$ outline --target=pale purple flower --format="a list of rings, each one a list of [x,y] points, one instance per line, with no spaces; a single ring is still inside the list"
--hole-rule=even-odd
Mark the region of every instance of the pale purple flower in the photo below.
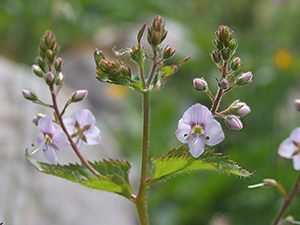
[[[292,158],[293,160],[293,165],[295,170],[300,170],[300,127],[294,129],[291,134],[289,138],[285,139],[280,145],[278,150],[278,154],[283,157],[288,158]]]
[[[39,119],[38,124],[39,130],[37,136],[37,143],[40,147],[31,154],[42,148],[45,157],[50,163],[54,164],[58,161],[57,160],[56,152],[61,151],[59,152],[63,151],[71,145],[68,141],[67,137],[64,132],[60,129],[55,129],[51,122],[51,118],[52,117],[48,116]]]
[[[200,156],[204,151],[205,144],[210,145],[208,146],[213,146],[221,142],[224,138],[224,134],[221,127],[220,123],[216,121],[213,117],[212,113],[208,109],[208,108],[198,103],[189,108],[183,115],[178,124],[178,128],[176,132],[176,135],[179,141],[183,143],[188,143],[191,154],[196,158]]]
[[[72,137],[75,142],[78,142],[78,146],[80,147],[82,143],[89,145],[95,145],[100,143],[101,141],[100,134],[100,130],[99,128],[95,126],[95,118],[93,115],[90,111],[86,109],[82,109],[75,112],[71,115],[71,118],[68,118],[64,120],[65,125],[69,133]],[[81,136],[80,140],[78,140],[79,136],[80,134]]]

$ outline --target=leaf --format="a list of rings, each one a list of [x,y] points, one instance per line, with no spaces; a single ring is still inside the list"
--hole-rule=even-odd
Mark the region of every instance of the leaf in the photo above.
[[[30,163],[34,165],[37,170],[44,173],[60,177],[93,189],[101,190],[110,192],[118,194],[127,198],[131,200],[130,196],[133,193],[129,182],[128,174],[131,167],[130,163],[127,161],[121,161],[109,159],[110,160],[103,160],[103,162],[95,162],[93,163],[89,162],[92,167],[102,175],[96,176],[89,170],[84,166],[77,164],[62,165],[56,164],[49,164],[37,161],[28,154],[28,150],[26,150],[26,156]]]
[[[156,182],[164,180],[176,175],[189,172],[205,170],[224,172],[230,174],[232,174],[243,177],[249,177],[255,173],[251,173],[245,170],[240,167],[236,163],[231,160],[229,160],[229,156],[224,156],[220,153],[215,153],[215,151],[209,151],[206,149],[204,153],[198,158],[195,158],[188,153],[189,149],[183,146],[179,148],[171,150],[167,155],[159,158],[153,157],[152,160],[154,165],[153,166],[152,173],[149,180],[149,185],[150,185]]]

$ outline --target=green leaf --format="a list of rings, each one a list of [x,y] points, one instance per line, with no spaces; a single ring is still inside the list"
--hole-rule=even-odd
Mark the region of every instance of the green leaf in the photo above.
[[[249,177],[254,174],[247,171],[238,166],[237,164],[231,160],[229,160],[229,156],[224,156],[220,153],[215,153],[215,151],[210,151],[206,150],[199,158],[195,158],[188,153],[189,149],[183,146],[179,148],[171,150],[167,155],[159,158],[153,157],[152,159],[153,163],[153,167],[151,176],[149,180],[149,185],[150,185],[156,182],[164,180],[176,175],[189,172],[205,170],[224,172],[230,174],[232,174],[243,177]]]
[[[110,192],[118,194],[127,198],[131,200],[130,196],[133,194],[129,181],[128,174],[131,167],[130,163],[127,161],[112,160],[112,159],[107,160],[103,160],[103,162],[95,162],[93,163],[89,162],[92,167],[102,175],[96,176],[89,170],[84,166],[77,164],[62,165],[56,164],[49,164],[37,161],[28,154],[28,150],[26,150],[26,156],[30,163],[34,165],[37,170],[44,173],[60,177],[93,189],[101,190]]]

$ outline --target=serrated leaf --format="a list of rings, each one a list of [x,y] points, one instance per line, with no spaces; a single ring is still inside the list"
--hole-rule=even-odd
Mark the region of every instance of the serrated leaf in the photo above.
[[[149,180],[149,185],[150,185],[156,182],[164,180],[176,175],[189,172],[205,170],[224,172],[230,174],[232,174],[243,177],[249,177],[254,174],[247,171],[238,166],[236,163],[231,160],[229,160],[229,156],[224,156],[220,153],[215,153],[215,151],[210,151],[206,150],[199,158],[195,158],[188,153],[189,149],[183,146],[177,149],[174,149],[165,156],[159,158],[153,157],[152,159],[153,163],[153,167],[151,176]]]
[[[84,166],[77,164],[62,165],[56,164],[49,164],[37,161],[29,155],[26,149],[26,156],[30,163],[34,165],[37,170],[44,173],[60,177],[93,189],[101,190],[110,192],[118,194],[127,198],[131,201],[130,195],[133,193],[129,182],[128,174],[131,167],[130,163],[127,161],[112,160],[112,159],[101,162],[95,162],[93,163],[89,162],[92,167],[102,175],[96,176],[89,170]]]

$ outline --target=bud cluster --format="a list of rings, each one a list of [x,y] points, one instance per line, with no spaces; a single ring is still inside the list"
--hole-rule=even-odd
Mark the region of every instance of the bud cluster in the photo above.
[[[176,52],[175,48],[168,45],[162,49],[161,44],[166,37],[167,33],[165,29],[165,24],[161,16],[156,16],[153,20],[151,24],[147,27],[146,23],[142,26],[137,35],[137,45],[133,45],[131,48],[127,48],[117,51],[113,48],[114,55],[118,58],[114,59],[109,59],[104,56],[103,52],[96,49],[94,53],[94,57],[96,66],[97,79],[102,82],[106,82],[129,87],[139,92],[150,91],[148,90],[159,89],[163,87],[166,80],[177,71],[178,67],[187,61],[189,57],[179,62],[178,65],[165,65],[164,61],[171,58]],[[131,59],[137,65],[138,75],[132,75],[130,67],[120,59],[125,55],[129,55]],[[147,38],[148,42],[152,48],[152,55],[147,53],[141,43],[144,33],[147,33]],[[145,60],[151,60],[153,63],[148,75],[145,72],[144,66]]]
[[[94,52],[94,56],[96,64],[96,68],[97,78],[99,81],[112,83],[122,85],[128,85],[133,82],[130,67],[125,64],[124,62],[119,59],[115,59],[111,60],[111,59],[105,57],[102,51],[97,50]]]
[[[39,56],[36,58],[35,63],[32,67],[33,73],[39,77],[44,78],[46,82],[49,86],[53,86],[55,84],[59,86],[60,85],[61,85],[64,79],[63,74],[61,73],[63,66],[63,62],[62,58],[58,57],[57,56],[60,50],[60,46],[56,43],[56,38],[52,31],[48,30],[41,39],[38,51]]]
[[[242,65],[240,57],[235,57],[235,53],[237,48],[237,41],[234,37],[234,32],[227,26],[222,25],[216,32],[216,38],[213,42],[216,48],[210,55],[213,61],[218,68],[220,70],[221,74],[220,78],[216,78],[219,89],[217,95],[215,96],[211,93],[208,85],[204,78],[195,78],[193,82],[195,90],[199,91],[203,91],[207,93],[212,101],[213,105],[211,111],[213,115],[223,118],[228,127],[235,130],[239,130],[243,128],[243,125],[240,119],[241,116],[245,116],[247,114],[251,111],[249,106],[245,103],[238,100],[234,101],[227,109],[221,112],[217,112],[222,96],[226,93],[232,89],[237,86],[242,86],[248,84],[252,81],[253,76],[251,72],[242,73],[238,75],[235,75],[240,69]]]
[[[165,22],[164,24],[163,19],[161,16],[157,15],[154,19],[151,26],[148,27],[148,33],[147,38],[148,42],[152,47],[154,49],[166,38],[167,32],[164,28],[165,26]]]

